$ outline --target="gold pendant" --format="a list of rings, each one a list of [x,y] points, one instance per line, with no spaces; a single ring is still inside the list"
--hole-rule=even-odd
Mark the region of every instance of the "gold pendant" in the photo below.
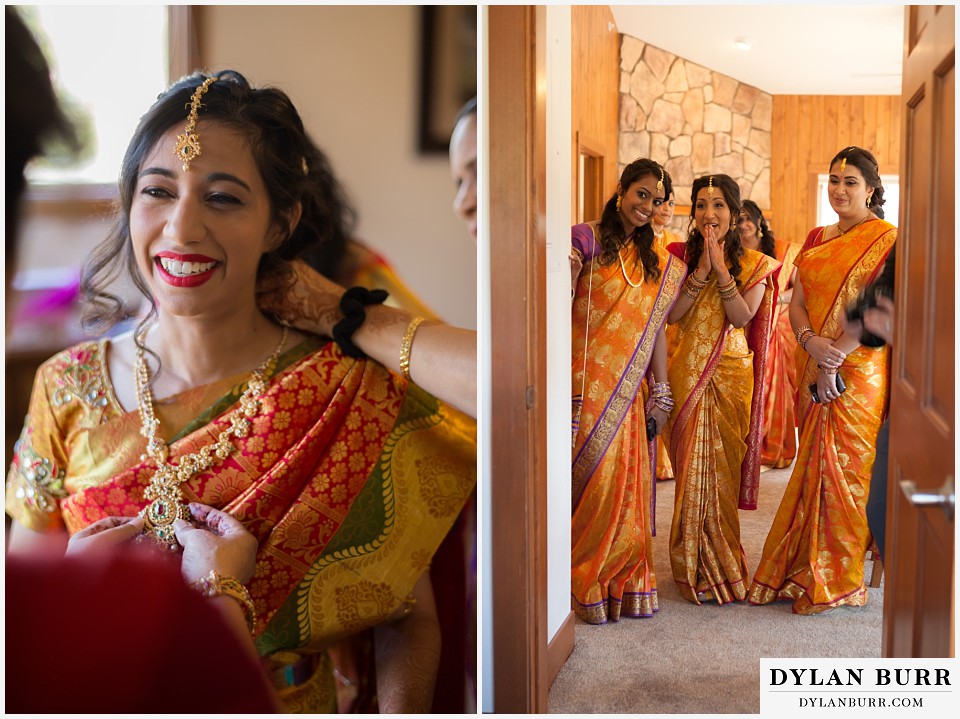
[[[176,476],[167,465],[156,472],[145,493],[146,498],[153,501],[139,513],[145,520],[144,534],[173,551],[177,551],[179,547],[173,525],[176,519],[190,520],[189,510],[183,502],[183,496]]]
[[[177,136],[177,143],[174,150],[176,155],[183,162],[183,171],[188,171],[190,163],[200,155],[202,151],[198,135],[188,130],[183,134]]]

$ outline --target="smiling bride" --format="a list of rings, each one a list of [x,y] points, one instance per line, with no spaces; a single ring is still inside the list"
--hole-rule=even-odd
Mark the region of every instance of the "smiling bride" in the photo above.
[[[74,346],[49,359],[38,372],[27,418],[7,480],[6,510],[13,518],[10,552],[25,551],[39,544],[65,547],[68,536],[106,517],[145,519],[141,542],[175,555],[178,520],[191,520],[186,504],[196,501],[229,512],[258,540],[256,571],[245,589],[255,611],[253,634],[264,665],[288,710],[313,712],[335,710],[333,674],[326,648],[340,638],[376,626],[380,710],[413,712],[429,710],[438,654],[435,607],[426,568],[472,490],[477,469],[474,421],[409,382],[419,319],[380,305],[384,294],[353,287],[324,316],[329,340],[287,328],[258,308],[257,284],[268,278],[293,286],[297,276],[289,262],[317,237],[324,199],[315,161],[317,151],[287,95],[274,88],[253,89],[239,72],[226,71],[215,75],[195,74],[173,84],[144,115],[127,149],[120,176],[120,209],[115,232],[95,251],[82,280],[91,320],[108,329],[123,317],[121,302],[109,292],[110,282],[126,275],[150,302],[151,310],[132,332]],[[372,330],[392,339],[400,374],[363,356],[361,334]]]

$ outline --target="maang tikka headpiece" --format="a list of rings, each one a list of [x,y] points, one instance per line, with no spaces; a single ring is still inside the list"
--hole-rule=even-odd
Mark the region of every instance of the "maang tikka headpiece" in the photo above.
[[[184,172],[189,170],[190,163],[202,153],[199,137],[195,132],[201,98],[212,83],[216,81],[217,77],[210,77],[205,80],[194,92],[191,98],[190,108],[184,133],[177,136],[177,143],[174,149],[174,153],[183,163],[182,167]]]
[[[839,172],[842,173],[845,169],[847,162],[847,158],[843,157],[840,165]]]
[[[664,191],[664,170],[661,165],[660,170],[661,175],[657,185],[657,189],[660,193]]]
[[[713,178],[712,174],[709,178],[708,185],[708,196],[712,197],[714,193]]]

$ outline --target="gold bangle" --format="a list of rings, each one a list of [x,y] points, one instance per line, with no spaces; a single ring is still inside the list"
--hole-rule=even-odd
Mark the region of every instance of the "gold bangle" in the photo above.
[[[233,577],[222,575],[215,570],[211,570],[207,576],[199,578],[191,586],[203,596],[210,598],[222,595],[230,597],[239,603],[243,612],[249,631],[253,634],[256,621],[256,613],[254,604],[248,590],[240,581]]]
[[[401,343],[400,361],[399,364],[402,376],[408,381],[412,381],[410,370],[410,360],[413,341],[415,335],[418,328],[425,318],[421,317],[415,317],[410,322],[407,327]]]

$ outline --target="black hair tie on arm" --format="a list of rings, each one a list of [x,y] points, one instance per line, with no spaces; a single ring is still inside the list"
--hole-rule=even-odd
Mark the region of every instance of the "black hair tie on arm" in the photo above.
[[[373,304],[381,304],[388,298],[388,292],[382,289],[370,290],[358,285],[347,290],[340,299],[340,308],[344,316],[333,328],[332,333],[334,340],[345,355],[355,358],[363,358],[367,355],[352,343],[352,335],[363,323],[366,317],[365,306]]]

